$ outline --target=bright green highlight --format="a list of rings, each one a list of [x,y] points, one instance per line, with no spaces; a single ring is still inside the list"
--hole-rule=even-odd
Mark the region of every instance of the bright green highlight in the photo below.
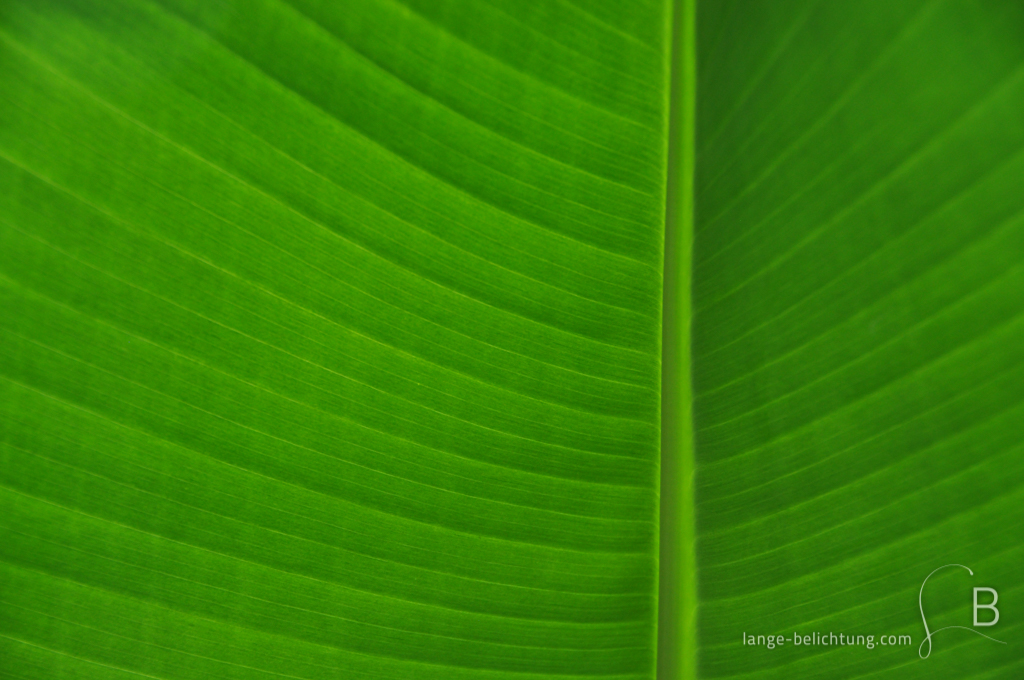
[[[658,678],[694,678],[697,671],[697,571],[695,534],[694,459],[690,354],[691,336],[691,265],[694,207],[696,60],[696,6],[691,0],[679,5],[673,21],[674,45],[669,168],[666,221],[666,240],[662,366],[662,442]]]

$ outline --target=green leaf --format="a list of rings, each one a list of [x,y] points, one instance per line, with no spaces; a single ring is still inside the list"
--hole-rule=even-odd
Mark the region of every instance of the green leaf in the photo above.
[[[870,1],[356,0],[10,0],[0,7],[0,677],[21,678],[654,678],[1013,678],[1019,676],[1024,512],[1024,8],[1016,0]],[[957,629],[938,631],[924,660],[918,592],[930,571],[953,562],[971,567],[936,573],[922,599],[930,629],[970,625],[972,586],[997,589],[1002,621],[982,631],[1006,645]],[[741,635],[912,635],[905,646],[749,646]]]
[[[693,362],[700,678],[1018,678],[1022,673],[1020,596],[1024,595],[1024,114],[1024,7],[1018,2],[706,3],[699,10],[693,280]],[[931,632],[949,625],[972,627],[972,587],[994,587],[1004,607],[998,626],[974,629],[1007,643],[1003,646],[960,629],[936,633],[928,659],[918,657],[924,633],[917,597],[928,573],[952,562],[968,566],[974,573],[948,568],[929,580],[922,602]],[[829,632],[866,636],[863,646],[744,647],[742,633],[757,635]],[[882,635],[912,635],[912,646],[881,647]]]
[[[97,1],[7,3],[0,40],[4,105],[0,137],[3,273],[2,619],[0,675],[77,677],[502,678],[528,674],[650,676],[655,645],[661,249],[664,205],[667,58],[661,2],[637,9],[634,26],[564,4],[554,18],[511,3],[267,2]]]

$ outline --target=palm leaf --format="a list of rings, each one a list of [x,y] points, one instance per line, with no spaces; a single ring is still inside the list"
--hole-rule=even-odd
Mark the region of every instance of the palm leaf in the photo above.
[[[251,0],[38,0],[0,4],[0,334],[0,675],[14,677],[293,678],[752,677],[1014,677],[1020,670],[1013,602],[1021,590],[1024,269],[1024,12],[1013,2],[706,3],[473,0]],[[934,567],[966,563],[977,575],[937,574],[926,599],[932,629],[970,620],[970,585],[999,589],[1002,646],[958,630],[938,633],[931,658],[919,660],[918,586]],[[915,645],[874,650],[743,646],[741,634],[811,632],[912,634]]]
[[[767,3],[748,10],[712,4],[700,17],[700,35],[708,37],[699,57],[693,268],[693,372],[699,586],[700,677],[791,678],[1012,678],[1021,675],[1020,620],[1009,612],[1021,592],[1024,545],[1024,410],[1024,267],[1024,13],[1019,3],[993,2]],[[933,569],[958,562],[975,571],[945,570],[930,580],[922,600],[931,631],[947,625],[972,626],[972,586],[995,587],[1007,610],[998,627],[976,629],[1008,643],[1002,646],[959,629],[937,633],[929,659],[919,658],[924,631],[917,601],[922,582]],[[744,633],[787,635],[829,632],[875,637],[876,647],[743,647]],[[912,635],[913,645],[891,647],[877,645],[880,635]]]

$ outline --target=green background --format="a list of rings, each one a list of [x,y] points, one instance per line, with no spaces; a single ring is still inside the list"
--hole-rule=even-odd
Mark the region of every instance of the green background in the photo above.
[[[1018,2],[944,2],[707,3],[699,7],[692,341],[699,583],[699,665],[701,677],[798,678],[1017,678],[1023,670],[1024,525],[1024,197],[1024,5]],[[912,648],[742,647],[741,632],[766,633],[912,634]],[[977,629],[1008,644],[1000,645],[959,629],[937,633],[929,659],[917,656],[924,632],[917,600],[921,583],[932,570],[953,562],[974,570],[945,569],[929,581],[922,601],[931,631],[947,625],[972,626],[972,587],[994,587],[1003,606],[999,625]]]
[[[667,678],[1014,678],[1020,676],[1024,498],[1024,9],[1016,0],[643,2],[565,0],[0,0],[0,676],[16,678]],[[931,578],[923,602],[930,629],[971,623],[971,586],[998,589],[1001,623],[983,630],[1005,646],[958,629],[939,632],[925,661],[917,591],[928,572],[947,563],[967,564]],[[913,635],[913,645],[889,649],[743,647],[740,634],[814,633]]]

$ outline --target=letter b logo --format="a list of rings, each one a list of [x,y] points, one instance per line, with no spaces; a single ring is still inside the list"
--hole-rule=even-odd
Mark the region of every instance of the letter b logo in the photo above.
[[[921,659],[925,659],[930,656],[932,649],[932,637],[938,632],[951,629],[963,629],[1000,644],[1007,644],[967,626],[954,625],[946,626],[935,631],[930,630],[925,616],[923,604],[923,596],[925,585],[936,572],[951,567],[956,567],[967,571],[972,577],[975,573],[967,566],[959,564],[948,564],[933,570],[924,580],[919,591],[918,602],[925,634],[918,651]],[[998,599],[998,594],[995,589],[987,587],[974,587],[973,592],[973,627],[987,627],[994,626],[1000,620],[1000,613],[996,606]],[[979,621],[978,614],[978,609],[988,609],[992,611],[993,618],[989,621]],[[991,594],[991,602],[986,604],[979,604],[978,598],[979,592],[986,592]],[[925,653],[926,644],[928,649]]]
[[[999,620],[999,611],[996,606],[998,599],[998,594],[996,590],[986,587],[975,587],[973,590],[973,624],[975,627],[986,626],[994,626]],[[983,622],[979,621],[978,614],[979,609],[991,609],[995,617],[990,621]],[[986,592],[991,594],[992,598],[991,602],[987,604],[979,604],[978,598],[979,592]]]

